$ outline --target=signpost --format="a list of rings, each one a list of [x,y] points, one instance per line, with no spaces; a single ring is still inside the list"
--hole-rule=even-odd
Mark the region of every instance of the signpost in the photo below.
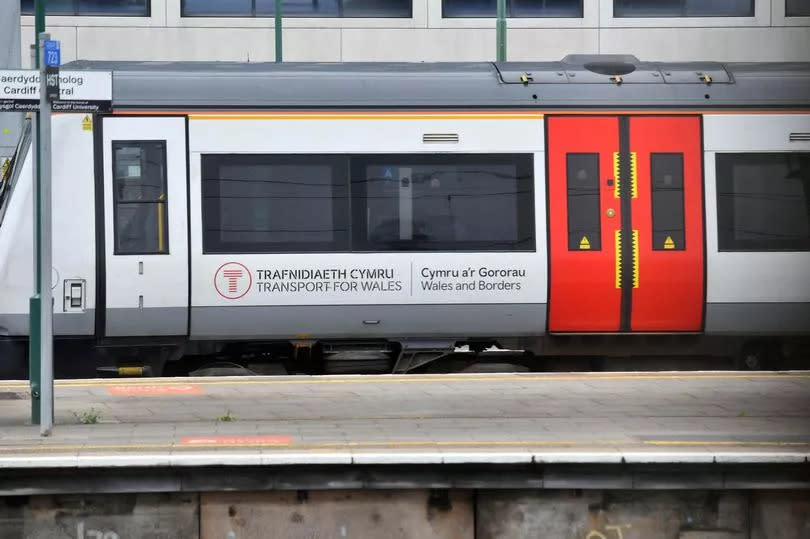
[[[33,123],[35,144],[34,175],[34,293],[30,299],[29,310],[30,345],[29,352],[29,374],[32,408],[31,412],[32,424],[40,424],[40,435],[45,436],[51,435],[53,424],[53,300],[52,296],[51,149],[51,110],[83,112],[95,112],[111,108],[112,91],[111,72],[60,72],[61,56],[59,42],[51,40],[45,32],[45,0],[35,0],[35,30],[36,44],[32,46],[32,61],[37,70],[14,70],[0,71],[0,111],[36,111],[36,119]]]
[[[58,69],[59,98],[51,102],[51,109],[60,112],[83,112],[88,113],[109,112],[111,108],[112,77],[110,72],[90,71],[74,71]],[[40,72],[31,70],[0,70],[0,112],[34,112],[40,109]]]
[[[44,32],[39,35],[40,53],[40,88],[39,127],[38,131],[40,144],[38,150],[39,194],[37,215],[39,223],[38,229],[40,238],[37,256],[39,269],[38,274],[40,280],[38,284],[39,306],[39,329],[38,333],[40,358],[40,435],[49,437],[53,426],[53,334],[52,329],[53,313],[52,280],[51,165],[51,114],[50,103],[53,97],[59,98],[59,77],[58,62],[60,58],[58,42],[50,41],[50,36]],[[41,84],[42,80],[46,81],[46,91],[42,91]]]

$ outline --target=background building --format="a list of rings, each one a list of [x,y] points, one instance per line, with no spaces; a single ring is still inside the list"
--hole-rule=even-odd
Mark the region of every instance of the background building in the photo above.
[[[509,16],[508,53],[509,60],[558,60],[571,53],[629,53],[648,60],[791,61],[810,60],[810,0],[507,0]],[[207,60],[266,61],[274,59],[273,0],[49,0],[48,31],[62,42],[63,62],[77,58],[104,60]],[[284,59],[291,61],[468,61],[495,59],[495,0],[284,0]],[[33,40],[33,0],[22,0],[22,65],[28,65],[28,44]]]

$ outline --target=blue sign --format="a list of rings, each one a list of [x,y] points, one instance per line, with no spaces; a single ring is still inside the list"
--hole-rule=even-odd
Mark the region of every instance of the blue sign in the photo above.
[[[59,41],[53,40],[46,40],[44,44],[44,62],[46,66],[57,67],[61,64],[60,45]]]

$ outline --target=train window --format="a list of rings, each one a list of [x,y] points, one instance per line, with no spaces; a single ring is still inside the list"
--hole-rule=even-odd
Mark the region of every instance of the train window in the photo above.
[[[570,17],[581,18],[583,14],[583,0],[506,0],[507,17],[513,18],[544,17]],[[495,17],[497,9],[497,0],[443,0],[442,5],[444,18],[483,17]]]
[[[247,253],[340,251],[348,249],[348,215],[347,166],[345,157],[332,155],[261,155],[214,154],[202,156],[202,186],[203,250],[207,253]]]
[[[354,250],[376,251],[459,250],[482,251],[530,251],[535,249],[533,175],[532,155],[426,154],[422,155],[369,155],[352,157],[351,176]]]
[[[166,162],[166,141],[114,141],[112,145],[113,155],[113,178],[115,245],[115,254],[165,254],[169,252]]]
[[[653,250],[685,250],[684,197],[683,168],[683,155],[679,153],[660,153],[650,155],[651,173],[652,220],[653,229],[652,234]]]
[[[754,17],[754,0],[614,0],[614,17],[734,17]]]
[[[599,177],[599,154],[585,154],[569,153],[566,157],[567,181],[568,246],[568,250],[601,250],[601,229],[600,206]]]
[[[810,16],[810,2],[807,0],[786,0],[785,12],[786,16]]]
[[[357,17],[408,18],[412,17],[412,0],[283,0],[282,9],[284,17]],[[227,2],[220,0],[182,0],[181,5],[182,17],[201,16],[228,16],[261,17],[275,16],[275,0],[231,0]]]
[[[810,152],[800,153],[779,153],[716,154],[718,226],[719,247],[721,251],[769,251],[810,250]]]
[[[150,0],[48,0],[46,7],[47,15],[112,16],[150,16]],[[34,0],[21,0],[21,14],[26,15],[34,15]]]

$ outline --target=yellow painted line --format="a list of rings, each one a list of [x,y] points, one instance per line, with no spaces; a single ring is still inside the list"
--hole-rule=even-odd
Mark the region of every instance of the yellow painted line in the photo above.
[[[204,120],[226,120],[230,121],[259,120],[432,120],[436,119],[445,120],[477,120],[481,119],[494,120],[540,120],[544,118],[544,114],[538,113],[517,114],[513,113],[502,114],[492,113],[488,114],[472,113],[470,114],[297,114],[213,115],[189,115],[189,120],[195,121]]]
[[[528,440],[505,441],[501,440],[479,441],[456,441],[409,440],[407,441],[368,441],[346,442],[347,441],[300,443],[268,442],[257,442],[226,444],[221,443],[199,444],[184,444],[180,442],[164,443],[93,444],[22,445],[0,447],[0,453],[80,451],[86,452],[99,451],[153,450],[162,449],[169,450],[211,448],[237,448],[280,447],[296,450],[309,450],[381,448],[393,449],[402,448],[468,448],[513,447],[526,448],[563,447],[567,448],[582,447],[610,447],[618,450],[629,449],[640,445],[673,447],[698,446],[751,447],[810,447],[810,442],[760,441],[648,440],[630,444],[625,440],[559,441],[539,440],[532,441]]]
[[[746,379],[751,380],[776,379],[810,379],[810,371],[800,373],[765,373],[753,374],[739,373],[709,374],[699,373],[635,374],[631,373],[611,375],[593,374],[540,375],[532,376],[513,375],[501,376],[462,376],[454,375],[414,377],[399,375],[393,375],[340,378],[314,377],[307,379],[267,379],[248,377],[236,380],[202,380],[196,378],[142,379],[121,380],[115,379],[58,380],[55,384],[57,388],[79,388],[103,386],[170,386],[177,385],[181,379],[184,383],[204,386],[289,385],[326,385],[371,384],[429,383],[528,382],[580,381],[655,380],[677,380],[681,381]],[[0,384],[0,389],[25,389],[29,387],[27,382],[20,382],[13,384]]]
[[[750,446],[786,446],[790,447],[795,446],[810,446],[810,441],[804,442],[763,441],[734,441],[728,440],[722,441],[714,440],[701,441],[685,440],[678,441],[668,440],[646,440],[643,444],[658,446]]]

